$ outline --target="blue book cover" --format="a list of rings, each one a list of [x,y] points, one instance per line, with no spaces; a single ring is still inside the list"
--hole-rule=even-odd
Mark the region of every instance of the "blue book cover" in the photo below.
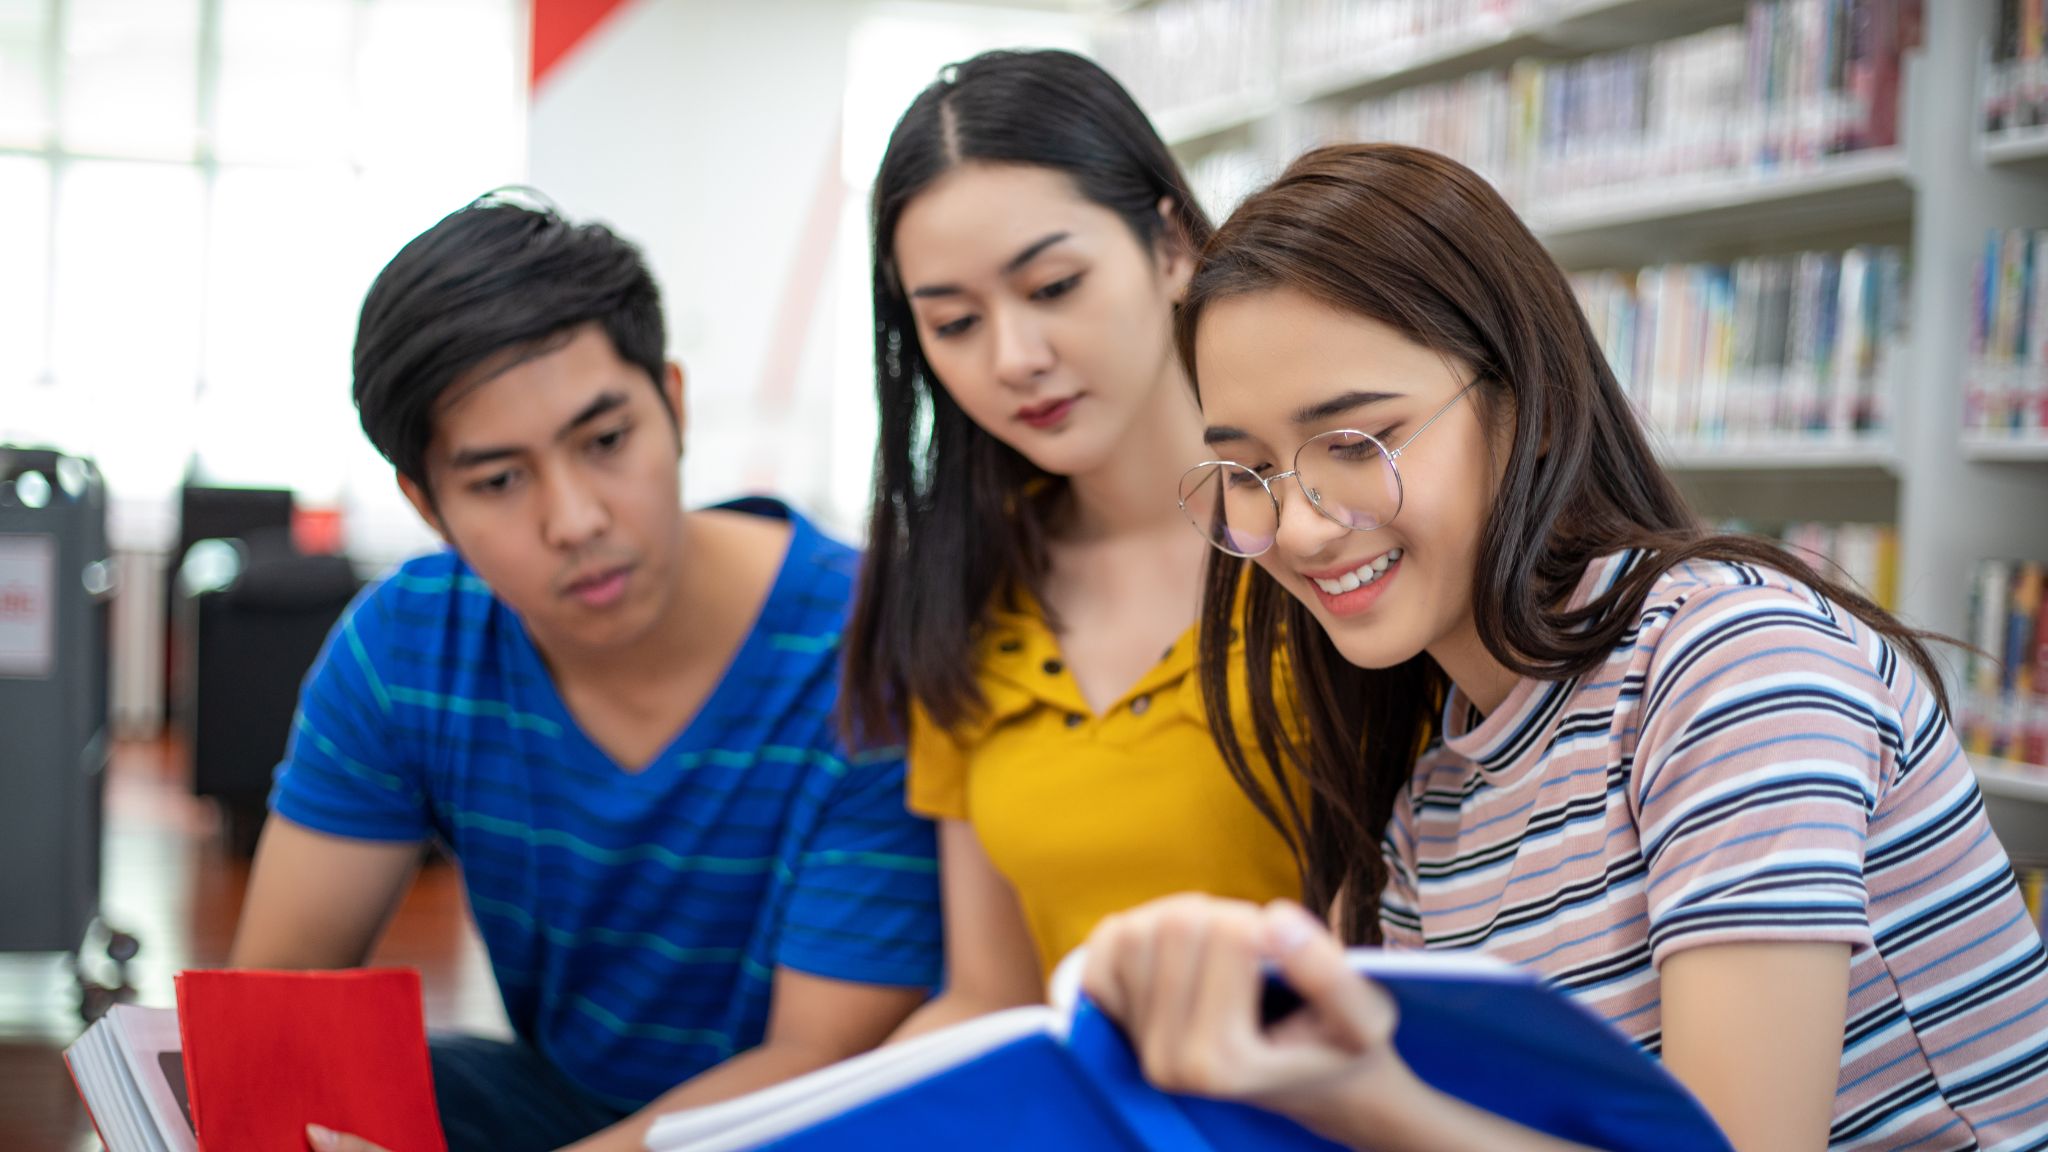
[[[895,1045],[739,1099],[662,1117],[649,1135],[650,1152],[818,1152],[854,1149],[971,1149],[975,1152],[1205,1152],[1252,1148],[1291,1152],[1327,1152],[1335,1146],[1282,1117],[1244,1105],[1166,1094],[1146,1084],[1129,1045],[1112,1022],[1072,994],[1073,963],[1055,981],[1054,1006],[1013,1009]],[[1580,1005],[1521,970],[1472,956],[1355,950],[1352,964],[1387,989],[1401,1009],[1394,1044],[1419,1077],[1443,1092],[1551,1135],[1614,1152],[1729,1152],[1729,1145],[1699,1104],[1647,1054]],[[1269,1016],[1285,1015],[1291,994],[1277,984],[1268,992]]]

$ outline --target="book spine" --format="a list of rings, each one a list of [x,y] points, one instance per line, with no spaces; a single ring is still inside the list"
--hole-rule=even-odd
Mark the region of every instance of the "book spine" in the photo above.
[[[1973,754],[1989,755],[1994,747],[1997,718],[2001,711],[2002,654],[2005,640],[2005,617],[2009,603],[2011,575],[2010,565],[2002,561],[1984,561],[1979,568],[1976,595],[1975,625],[1971,637],[1973,647],[1970,702],[1966,714],[1966,745]]]
[[[2026,703],[2026,720],[2020,759],[2031,764],[2048,766],[2048,607],[2037,609],[2030,653],[2032,696]],[[2048,589],[2044,589],[2043,599],[2048,601]]]

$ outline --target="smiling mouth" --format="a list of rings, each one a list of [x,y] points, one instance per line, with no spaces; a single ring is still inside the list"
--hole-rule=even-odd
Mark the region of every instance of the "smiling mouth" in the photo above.
[[[1311,582],[1328,595],[1335,596],[1375,583],[1392,565],[1400,560],[1403,554],[1402,548],[1395,548],[1361,565],[1334,578],[1310,577]]]

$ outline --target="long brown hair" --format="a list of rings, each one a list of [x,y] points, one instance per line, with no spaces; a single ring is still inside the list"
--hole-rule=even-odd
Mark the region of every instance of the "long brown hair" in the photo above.
[[[1631,626],[1654,581],[1678,564],[1704,559],[1764,565],[1813,587],[1904,650],[1948,710],[1941,677],[1925,642],[1936,636],[1907,628],[1862,594],[1765,539],[1705,532],[1657,461],[1562,271],[1498,193],[1470,170],[1433,152],[1393,145],[1341,145],[1310,151],[1240,207],[1207,244],[1177,321],[1177,346],[1200,393],[1194,340],[1207,306],[1220,300],[1284,287],[1382,324],[1477,371],[1487,419],[1514,418],[1512,447],[1484,530],[1471,587],[1476,628],[1491,655],[1520,676],[1563,681],[1598,668]],[[1382,836],[1421,749],[1435,740],[1448,678],[1426,653],[1387,669],[1362,669],[1347,662],[1306,607],[1257,567],[1217,554],[1208,571],[1199,673],[1210,699],[1228,698],[1230,614],[1239,580],[1249,579],[1245,663],[1255,742],[1267,765],[1285,765],[1304,779],[1310,798],[1300,805],[1276,776],[1255,776],[1228,708],[1210,711],[1211,726],[1233,775],[1294,845],[1305,863],[1304,896],[1315,909],[1331,909],[1351,942],[1376,942],[1378,897],[1387,879]],[[1565,606],[1590,561],[1625,548],[1646,553],[1610,591],[1575,611]],[[1291,672],[1306,729],[1291,737],[1274,677],[1276,658]]]
[[[908,704],[918,702],[941,727],[967,719],[984,704],[975,677],[974,638],[995,595],[1017,591],[1043,602],[1042,585],[1048,566],[1046,517],[1067,485],[976,425],[929,372],[894,257],[895,228],[908,205],[944,174],[967,163],[1028,165],[1064,173],[1085,198],[1118,214],[1147,251],[1178,244],[1198,250],[1212,231],[1174,157],[1131,96],[1100,65],[1067,51],[991,51],[949,68],[914,100],[891,134],[875,183],[872,204],[873,290],[879,426],[866,556],[844,642],[840,722],[850,745],[871,746],[904,736]],[[1173,203],[1170,222],[1159,215],[1163,198]]]

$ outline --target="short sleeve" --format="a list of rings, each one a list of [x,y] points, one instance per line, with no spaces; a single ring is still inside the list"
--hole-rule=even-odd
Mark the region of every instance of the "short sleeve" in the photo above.
[[[379,670],[385,644],[379,608],[374,591],[359,599],[331,632],[302,689],[300,703],[271,795],[272,810],[291,822],[329,835],[388,842],[422,841],[432,833],[431,817],[415,764],[403,752],[392,722],[389,691]]]
[[[1852,638],[1853,624],[1839,608],[1802,591],[1751,585],[1717,590],[1690,599],[1671,616],[1649,659],[1630,789],[1646,865],[1651,959],[1657,965],[1681,949],[1713,944],[1762,941],[1870,943],[1863,851],[1870,822],[1901,741],[1900,720],[1872,660]]]
[[[934,826],[905,809],[904,761],[897,751],[845,763],[798,861],[776,963],[815,975],[858,983],[931,988],[939,982],[943,954]]]
[[[934,819],[967,820],[967,755],[955,737],[934,723],[921,705],[912,704],[907,756],[906,797],[910,811]]]

